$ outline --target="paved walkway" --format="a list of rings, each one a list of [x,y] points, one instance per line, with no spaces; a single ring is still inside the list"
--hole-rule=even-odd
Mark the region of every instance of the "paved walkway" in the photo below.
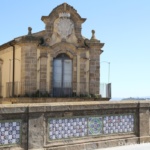
[[[96,149],[97,150],[150,150],[150,143],[146,143],[144,144],[140,144],[132,145],[117,147],[110,148]]]

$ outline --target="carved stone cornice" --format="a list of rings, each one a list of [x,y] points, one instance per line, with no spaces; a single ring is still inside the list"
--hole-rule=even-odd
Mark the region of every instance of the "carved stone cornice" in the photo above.
[[[46,45],[38,45],[38,49],[45,51],[44,50],[50,51],[48,50],[52,50],[50,46]]]
[[[11,45],[15,45],[17,43],[15,42],[17,41],[14,40],[10,41],[6,43],[5,43],[2,45],[0,45],[0,51],[5,49],[11,46]]]
[[[104,43],[102,43],[98,40],[93,39],[91,40],[85,39],[84,43],[85,41],[85,45],[87,45],[89,47],[99,47],[101,49],[104,45]]]
[[[51,52],[53,56],[54,57],[55,57],[59,54],[61,53],[65,53],[69,55],[70,57],[71,58],[72,58],[77,55],[77,48],[72,44],[65,42],[61,42],[56,44],[52,46],[51,47],[52,51]]]
[[[64,42],[59,42],[61,43],[57,43],[50,47],[53,49],[59,48],[60,49],[71,49],[75,51],[77,50],[77,47],[70,43]]]
[[[20,37],[17,41],[18,46],[19,45],[23,45],[30,44],[32,45],[33,44],[39,45],[41,41],[42,40],[38,37],[35,37],[31,35],[27,35],[27,36]]]

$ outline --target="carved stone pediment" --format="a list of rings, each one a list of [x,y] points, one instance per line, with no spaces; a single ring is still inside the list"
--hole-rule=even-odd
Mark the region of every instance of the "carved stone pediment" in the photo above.
[[[78,46],[78,39],[81,39],[82,37],[81,33],[82,23],[85,22],[86,19],[81,17],[73,7],[65,3],[63,3],[55,8],[48,16],[42,16],[41,20],[45,23],[46,27],[46,35],[45,39],[49,39],[49,41],[46,41],[46,44],[50,46],[51,46],[62,41],[67,41],[65,42],[71,43],[77,46]]]

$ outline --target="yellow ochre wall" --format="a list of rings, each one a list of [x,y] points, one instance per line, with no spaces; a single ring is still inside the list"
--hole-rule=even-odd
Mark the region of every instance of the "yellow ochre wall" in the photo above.
[[[0,51],[0,59],[4,60],[3,61],[2,68],[2,93],[3,97],[6,97],[6,83],[8,82],[12,82],[12,78],[13,66],[13,49],[14,48],[10,47],[4,50]],[[21,64],[21,48],[19,46],[15,46],[15,82],[20,82],[20,78]]]

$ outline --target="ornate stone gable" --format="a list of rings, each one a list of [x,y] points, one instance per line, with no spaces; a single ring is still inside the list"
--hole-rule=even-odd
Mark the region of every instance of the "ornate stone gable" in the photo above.
[[[69,5],[65,3],[63,4],[58,6],[48,15],[50,16],[44,16],[41,18],[44,23],[45,23],[46,27],[46,35],[45,40],[47,44],[51,46],[62,41],[66,41],[66,42],[74,44],[76,47],[78,44],[78,40],[79,42],[82,38],[81,31],[81,26],[82,24],[86,19],[80,17],[80,16],[74,8]]]

